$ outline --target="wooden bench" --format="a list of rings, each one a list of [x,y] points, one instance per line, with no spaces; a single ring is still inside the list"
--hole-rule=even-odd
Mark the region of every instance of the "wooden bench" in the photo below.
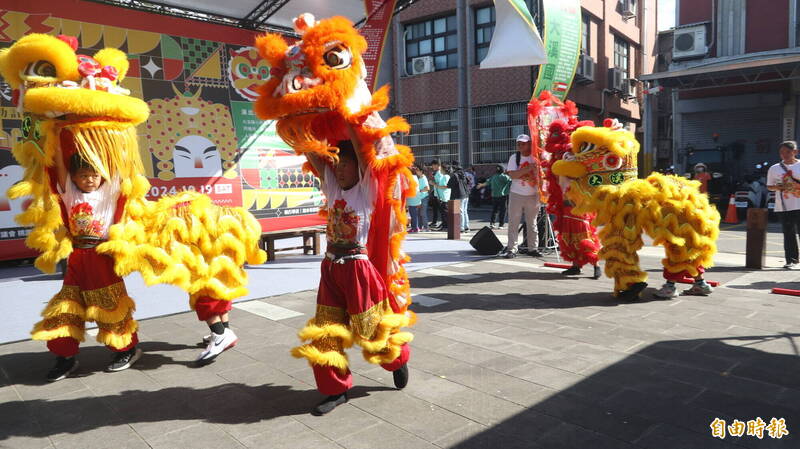
[[[304,254],[309,254],[318,255],[320,252],[320,234],[326,231],[324,227],[315,226],[309,227],[285,230],[266,232],[262,234],[261,239],[262,248],[267,252],[268,261],[275,260],[275,252],[284,251],[302,249]],[[279,248],[275,249],[275,241],[281,239],[292,238],[295,237],[302,237],[302,246]]]

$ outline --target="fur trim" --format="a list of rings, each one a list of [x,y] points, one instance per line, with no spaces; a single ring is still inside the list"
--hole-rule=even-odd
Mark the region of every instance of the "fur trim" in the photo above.
[[[133,333],[138,330],[138,324],[135,320],[131,320],[126,323],[122,333],[116,333],[106,330],[100,329],[96,337],[96,341],[102,344],[115,348],[125,348],[131,345]]]
[[[63,337],[70,337],[80,342],[85,341],[85,329],[70,325],[64,325],[54,329],[44,329],[41,322],[36,324],[31,333],[31,340],[48,341]]]
[[[341,324],[332,323],[321,325],[317,325],[313,317],[303,329],[298,332],[298,337],[303,341],[318,341],[327,338],[336,338],[340,339],[343,348],[350,348],[353,344],[353,335],[349,328]]]
[[[295,358],[306,358],[309,362],[310,365],[325,366],[329,366],[334,367],[340,370],[340,372],[346,372],[348,368],[349,364],[347,355],[334,351],[322,351],[310,344],[292,348],[291,353]]]
[[[87,321],[90,321],[102,323],[117,323],[124,320],[127,316],[135,311],[135,304],[132,298],[126,295],[118,298],[116,308],[112,310],[108,310],[98,306],[92,305],[86,307],[85,317]]]

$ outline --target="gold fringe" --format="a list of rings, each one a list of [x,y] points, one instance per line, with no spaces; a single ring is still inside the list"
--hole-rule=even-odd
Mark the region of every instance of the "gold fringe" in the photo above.
[[[79,316],[65,314],[51,318],[47,318],[35,324],[31,334],[32,340],[38,340],[49,341],[57,338],[66,337],[72,337],[79,341],[84,341],[85,325],[85,321]]]
[[[326,366],[334,367],[343,372],[347,370],[349,365],[347,355],[334,350],[324,352],[309,343],[292,349],[291,354],[296,358],[306,358],[311,365]]]
[[[122,326],[119,333],[111,332],[113,331],[105,330],[101,326],[96,338],[99,343],[115,348],[124,348],[130,345],[132,340],[132,334],[138,330],[138,323],[134,320],[131,319]]]
[[[341,347],[348,348],[353,345],[353,334],[344,324],[316,324],[317,318],[310,319],[306,326],[297,333],[301,341],[310,341],[314,342],[326,339],[335,339],[339,341]]]

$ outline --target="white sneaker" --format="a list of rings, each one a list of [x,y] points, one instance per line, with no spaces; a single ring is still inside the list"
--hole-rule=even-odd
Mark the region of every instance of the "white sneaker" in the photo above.
[[[785,269],[794,270],[800,268],[800,266],[796,263],[787,263],[782,267]]]
[[[658,298],[666,299],[670,298],[674,298],[678,296],[676,289],[676,285],[673,283],[666,282],[668,283],[664,283],[662,287],[654,293],[654,296]]]
[[[198,362],[209,362],[215,358],[224,351],[236,345],[238,338],[230,328],[226,328],[224,333],[220,335],[212,332],[210,341],[206,349],[200,354],[196,360]]]

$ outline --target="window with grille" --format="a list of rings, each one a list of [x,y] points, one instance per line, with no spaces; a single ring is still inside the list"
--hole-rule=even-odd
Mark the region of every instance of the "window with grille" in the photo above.
[[[405,34],[406,75],[412,74],[412,59],[423,56],[429,56],[433,58],[435,71],[458,67],[458,57],[457,53],[458,43],[456,20],[456,16],[452,15],[405,25]]]
[[[459,160],[458,141],[458,114],[456,109],[451,110],[437,111],[403,115],[411,127],[411,132],[407,135],[398,136],[401,143],[410,146],[417,162],[423,164],[427,164],[433,159],[439,159],[446,162]]]
[[[493,163],[507,163],[511,153],[516,152],[516,137],[521,134],[528,134],[527,121],[527,102],[517,102],[482,106],[473,108],[473,145],[472,164]]]
[[[614,38],[614,63],[615,67],[621,69],[627,77],[628,74],[630,46],[628,42],[624,39],[620,37],[615,35]]]
[[[475,9],[475,63],[480,64],[488,52],[495,25],[495,10],[494,6]]]

